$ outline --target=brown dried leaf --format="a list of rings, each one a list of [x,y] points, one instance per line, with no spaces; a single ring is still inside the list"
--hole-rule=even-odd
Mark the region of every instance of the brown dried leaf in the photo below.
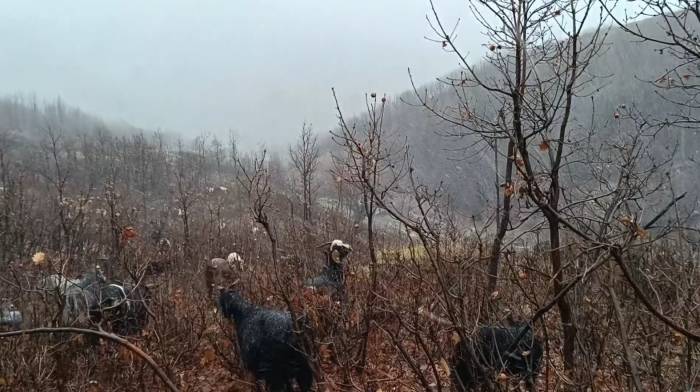
[[[527,187],[528,186],[524,185],[518,188],[518,198],[521,199],[527,196]]]
[[[618,219],[624,225],[630,227],[633,225],[634,225],[634,219],[628,216],[624,216]]]
[[[129,363],[133,362],[134,358],[133,356],[133,352],[124,346],[120,346],[118,350],[118,357],[120,361],[124,362]]]
[[[507,198],[508,197],[512,196],[515,192],[515,188],[513,184],[511,183],[507,183],[504,190],[504,194]]]
[[[649,233],[648,231],[644,229],[639,226],[637,226],[636,232],[637,236],[641,238],[641,239],[645,239],[648,237]]]
[[[671,340],[673,345],[678,346],[680,346],[684,341],[684,335],[674,330],[673,335]]]
[[[440,366],[447,376],[448,376],[451,374],[451,370],[449,365],[445,359],[446,358],[441,358],[439,362],[439,364]]]
[[[200,364],[202,365],[206,365],[215,361],[217,357],[215,352],[212,348],[208,348],[208,349],[204,351],[200,360]]]
[[[122,228],[122,230],[121,237],[123,242],[125,242],[133,239],[137,237],[138,233],[133,227],[129,226]]]

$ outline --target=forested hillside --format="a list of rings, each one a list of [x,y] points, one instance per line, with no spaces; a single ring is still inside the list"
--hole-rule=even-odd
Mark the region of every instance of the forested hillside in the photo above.
[[[700,389],[700,271],[696,206],[700,192],[699,157],[700,61],[695,30],[700,14],[696,6],[670,15],[665,1],[657,18],[631,25],[612,20],[614,13],[596,12],[606,1],[473,1],[468,8],[483,30],[484,50],[468,63],[453,30],[430,1],[427,21],[436,47],[455,57],[462,65],[426,86],[414,86],[407,75],[407,91],[394,97],[368,91],[363,113],[347,113],[344,97],[333,88],[328,99],[339,121],[330,133],[290,121],[299,136],[287,149],[244,148],[232,137],[173,135],[105,121],[56,100],[48,103],[21,97],[0,98],[0,391],[301,391],[424,392],[469,391],[687,391]],[[643,0],[653,10],[659,2]]]
[[[674,100],[683,98],[684,94],[669,89],[685,74],[681,68],[678,73],[672,72],[683,61],[660,49],[660,45],[636,39],[614,27],[610,27],[605,43],[587,71],[586,78],[590,80],[583,92],[576,97],[571,120],[576,130],[571,137],[585,136],[589,130],[595,130],[594,142],[614,138],[623,124],[614,117],[624,109],[637,111],[649,123],[673,122],[684,116],[692,117],[698,113],[698,108],[679,107]],[[458,126],[442,120],[420,105],[415,94],[427,95],[427,100],[440,110],[448,113],[458,107],[464,96],[456,94],[449,80],[459,76],[458,70],[426,86],[421,86],[392,98],[387,108],[387,127],[398,136],[406,136],[415,157],[415,163],[423,179],[434,185],[443,182],[454,196],[455,203],[468,215],[482,213],[495,198],[495,175],[493,153],[477,136],[469,134]],[[696,129],[678,125],[672,125],[657,134],[654,144],[654,154],[657,158],[674,157],[671,172],[674,186],[679,194],[686,191],[696,195],[700,190],[700,176],[697,165],[689,160],[697,158],[700,151],[700,135]],[[467,95],[477,111],[495,112],[483,90],[477,87],[468,90]],[[647,20],[639,24],[643,31],[657,37],[661,32],[656,20]],[[685,202],[686,208],[695,208],[696,199]],[[484,67],[488,72],[488,65],[477,62],[475,67]],[[490,51],[486,45],[483,52]]]

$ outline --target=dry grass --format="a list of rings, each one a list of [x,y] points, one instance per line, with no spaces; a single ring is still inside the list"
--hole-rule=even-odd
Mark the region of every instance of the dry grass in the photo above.
[[[276,265],[266,259],[266,249],[257,243],[263,239],[250,237],[242,241],[249,269],[240,275],[240,287],[248,298],[263,306],[286,308],[282,293],[289,296],[295,311],[307,314],[312,322],[314,345],[313,359],[320,364],[319,390],[405,391],[424,390],[420,376],[435,390],[449,390],[449,362],[455,335],[453,328],[419,314],[418,309],[426,309],[441,318],[450,318],[443,306],[434,269],[424,260],[404,255],[377,266],[378,283],[375,304],[368,310],[366,300],[370,284],[369,261],[360,238],[355,237],[347,282],[348,300],[342,304],[303,289],[304,270],[308,275],[321,268],[322,255],[314,253],[308,258],[303,256],[308,248],[300,243],[286,250],[287,260]],[[253,381],[242,368],[236,353],[235,332],[229,322],[220,319],[205,284],[202,263],[185,259],[177,248],[164,256],[139,237],[127,245],[122,260],[163,264],[163,273],[146,278],[154,296],[150,307],[155,315],[142,335],[129,339],[151,355],[185,391],[245,391],[253,389]],[[109,391],[161,389],[161,385],[146,366],[127,351],[108,343],[94,344],[78,337],[47,336],[6,339],[0,347],[0,390],[42,390]],[[459,262],[442,264],[440,274],[449,278],[451,294],[457,299],[458,315],[468,330],[480,323],[527,319],[551,297],[545,255],[528,252],[509,255],[498,294],[484,294],[483,263],[475,262],[470,250],[462,249],[467,257]],[[626,390],[628,374],[621,352],[619,337],[608,301],[602,290],[606,279],[595,277],[572,296],[578,307],[582,372],[576,377],[601,391]],[[653,391],[683,384],[686,372],[683,368],[688,358],[687,342],[663,327],[637,305],[625,287],[619,290],[629,314],[630,339],[642,366],[645,383]],[[559,324],[556,312],[550,312],[535,330],[547,343],[547,351],[537,389],[556,391],[570,376],[564,373],[559,350]],[[2,293],[17,298],[31,325],[51,325],[56,306],[41,293],[8,287]],[[659,300],[678,303],[673,297],[672,277],[667,275],[674,260],[662,251],[656,251],[647,271],[660,277],[655,282]],[[43,273],[40,268],[30,266],[29,257],[15,262],[2,276],[16,276],[26,290]],[[361,367],[360,353],[366,317],[371,317],[365,365]],[[697,371],[697,348],[690,348],[691,371]],[[697,313],[685,320],[692,327],[698,327]],[[319,243],[327,238],[309,236],[307,243]]]

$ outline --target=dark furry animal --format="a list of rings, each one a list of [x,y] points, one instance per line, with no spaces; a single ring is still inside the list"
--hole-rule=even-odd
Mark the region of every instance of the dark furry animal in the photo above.
[[[527,325],[522,322],[509,327],[501,327],[485,326],[480,328],[477,335],[456,345],[452,368],[453,383],[457,391],[461,392],[480,389],[485,377],[495,380],[497,373],[502,371],[512,376],[516,376],[524,380],[529,388],[533,387],[543,353],[542,344],[533,334],[531,328],[527,331],[517,345],[509,351],[516,339]],[[487,375],[482,374],[480,367],[485,368]]]
[[[293,379],[298,385],[302,392],[310,391],[313,383],[313,372],[305,354],[298,349],[298,340],[294,332],[291,316],[288,312],[266,309],[251,304],[237,293],[231,290],[222,290],[219,299],[219,305],[224,316],[235,321],[241,358],[246,368],[252,372],[257,380],[265,382],[270,391],[275,392],[291,391]]]
[[[44,279],[41,287],[62,299],[64,303],[62,317],[63,326],[87,326],[98,323],[109,324],[113,332],[122,335],[135,335],[142,331],[148,320],[148,312],[146,303],[148,296],[146,288],[141,286],[137,287],[133,284],[107,280],[98,265],[94,272],[90,272],[77,279],[68,279],[61,275],[51,275]]]
[[[331,262],[325,266],[319,275],[306,281],[306,286],[312,288],[322,290],[327,290],[334,294],[343,290],[345,280],[344,277],[343,265],[335,262]]]
[[[326,265],[319,275],[306,281],[305,286],[311,288],[326,291],[334,297],[342,297],[344,290],[345,283],[344,270],[347,257],[352,251],[351,246],[339,240],[335,240],[330,243],[329,249],[325,252],[327,258]]]
[[[6,303],[0,304],[0,330],[8,329],[9,330],[16,330],[21,329],[23,321],[23,317],[21,311],[16,308],[13,303]]]
[[[147,289],[141,285],[137,287],[130,283],[113,282],[103,285],[100,289],[99,311],[101,315],[111,326],[113,332],[117,334],[126,336],[138,334],[145,328],[148,322],[148,313],[147,302],[150,297]]]

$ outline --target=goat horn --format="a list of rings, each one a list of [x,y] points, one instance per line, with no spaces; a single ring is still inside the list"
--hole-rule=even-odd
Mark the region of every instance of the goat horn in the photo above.
[[[330,246],[333,243],[331,242],[326,242],[324,243],[319,245],[315,248],[322,248]]]

